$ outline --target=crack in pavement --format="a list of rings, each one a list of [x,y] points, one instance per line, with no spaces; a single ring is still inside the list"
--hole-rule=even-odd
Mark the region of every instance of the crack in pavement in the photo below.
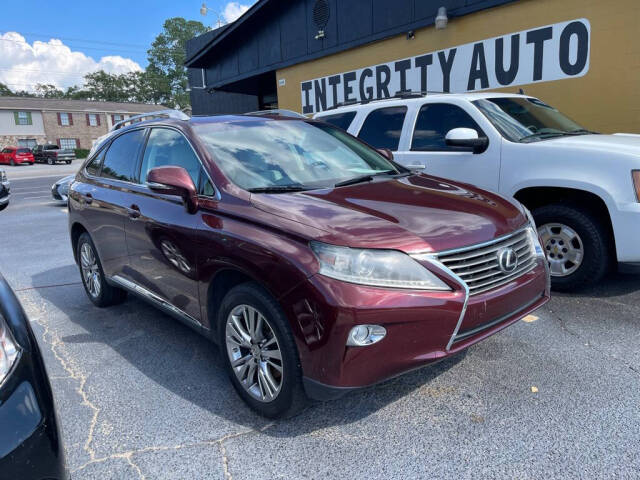
[[[97,458],[93,458],[70,473],[74,474],[83,470],[89,466],[98,463],[103,463],[110,460],[117,459],[124,459],[137,471],[140,480],[147,480],[140,467],[133,461],[133,456],[151,452],[173,451],[200,446],[218,446],[222,456],[222,461],[223,471],[226,479],[231,480],[233,478],[229,470],[229,461],[224,444],[225,441],[252,434],[261,433],[273,426],[276,422],[272,422],[258,429],[251,429],[226,435],[217,439],[198,442],[166,446],[153,446],[116,453],[103,457]]]
[[[15,289],[14,292],[22,292],[47,288],[53,288],[67,286],[82,285],[82,282],[72,282],[68,283],[64,283],[48,285],[36,286],[26,287],[18,289]]]
[[[598,346],[594,344],[587,338],[569,328],[566,324],[566,320],[563,320],[558,314],[551,310],[550,309],[550,314],[558,320],[562,329],[570,335],[578,339],[586,346],[594,350],[604,356],[612,359],[621,364],[630,370],[636,375],[640,375],[640,369],[620,358],[602,349]]]

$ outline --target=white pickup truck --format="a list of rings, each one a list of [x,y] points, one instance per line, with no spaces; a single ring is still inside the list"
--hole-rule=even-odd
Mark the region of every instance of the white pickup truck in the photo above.
[[[422,169],[425,173],[469,183],[517,199],[532,211],[550,263],[553,287],[557,290],[568,290],[598,281],[610,267],[617,265],[621,271],[640,272],[640,136],[624,134],[604,135],[589,131],[539,99],[523,95],[491,93],[440,94],[384,100],[344,106],[316,114],[315,117],[341,127],[377,148],[392,150],[395,161],[409,168]]]

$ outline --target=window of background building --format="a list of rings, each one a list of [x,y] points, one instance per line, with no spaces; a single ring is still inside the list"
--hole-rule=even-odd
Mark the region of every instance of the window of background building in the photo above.
[[[19,112],[14,112],[14,117],[16,126],[17,125],[32,125],[32,121],[31,112],[21,111],[17,111]]]
[[[347,130],[352,122],[356,115],[355,111],[347,112],[321,117],[320,120],[331,124],[344,130]]]
[[[458,128],[470,128],[477,131],[479,137],[485,136],[478,125],[471,117],[468,113],[458,106],[450,104],[438,103],[424,105],[420,110],[417,118],[411,146],[411,150],[432,151],[438,151],[455,150],[455,147],[446,146],[445,136],[451,129]]]
[[[388,107],[375,110],[369,113],[358,135],[359,138],[376,148],[387,148],[393,151],[397,151],[407,108],[402,105],[397,107]]]
[[[77,145],[77,139],[73,138],[60,138],[59,140],[60,148],[63,149],[74,149],[78,148]]]
[[[137,165],[137,160],[140,147],[144,139],[144,130],[140,129],[125,133],[116,138],[109,147],[105,155],[101,175],[103,177],[132,182],[135,182],[135,169]]]
[[[112,123],[114,124],[123,120],[124,120],[124,115],[120,114],[112,114]]]
[[[97,126],[100,124],[98,115],[96,114],[87,114],[87,125],[90,126]]]
[[[37,141],[34,139],[19,139],[18,142],[18,146],[27,148],[32,149],[37,145]]]
[[[68,126],[73,124],[72,118],[72,114],[64,112],[60,112],[62,113],[58,113],[58,117],[59,123],[62,126]]]

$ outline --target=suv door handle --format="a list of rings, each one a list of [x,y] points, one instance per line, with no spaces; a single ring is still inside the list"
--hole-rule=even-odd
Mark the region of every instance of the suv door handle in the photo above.
[[[127,208],[128,213],[129,217],[133,220],[135,220],[141,216],[141,212],[139,207],[136,204],[132,204],[131,206]]]

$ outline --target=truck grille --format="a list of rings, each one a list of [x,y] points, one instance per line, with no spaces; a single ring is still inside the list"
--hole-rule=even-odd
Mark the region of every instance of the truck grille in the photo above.
[[[446,252],[438,255],[437,259],[467,283],[471,296],[490,290],[507,283],[526,273],[535,267],[536,261],[535,251],[526,228],[505,238],[499,239],[492,243],[473,246],[448,253]],[[504,271],[499,264],[499,256],[502,251],[509,248],[514,250],[517,260],[516,268],[511,271]]]

